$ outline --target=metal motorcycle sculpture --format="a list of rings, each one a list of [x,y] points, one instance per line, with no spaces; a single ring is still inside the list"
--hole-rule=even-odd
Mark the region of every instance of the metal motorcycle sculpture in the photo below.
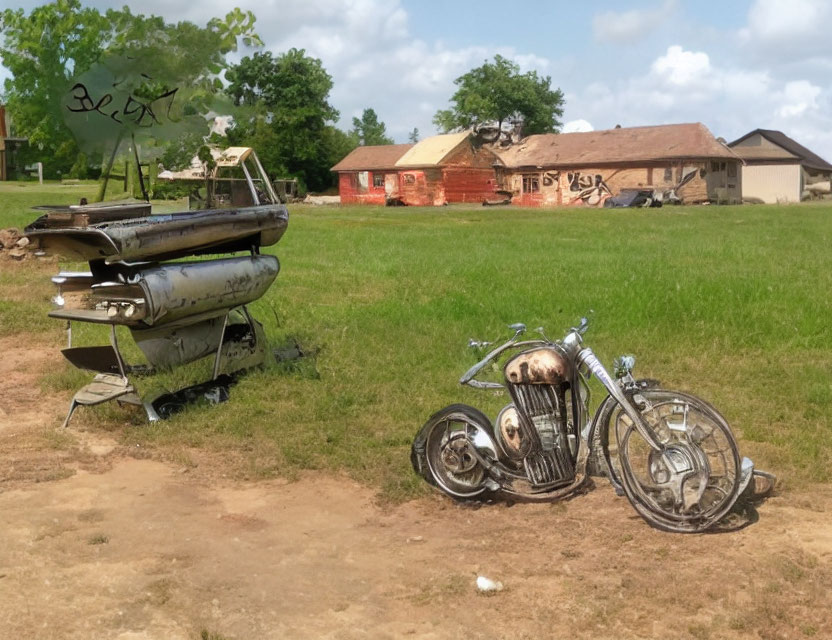
[[[453,404],[432,415],[413,442],[411,460],[415,470],[432,484],[456,499],[470,499],[491,492],[535,500],[553,500],[573,494],[585,484],[591,466],[608,478],[619,493],[623,492],[636,510],[650,525],[671,532],[700,532],[715,526],[733,507],[742,493],[760,495],[772,489],[773,475],[754,470],[751,460],[739,456],[737,443],[725,419],[710,404],[690,394],[652,387],[633,378],[634,357],[618,357],[612,377],[582,338],[589,324],[585,318],[560,341],[549,340],[540,328],[540,339],[520,340],[526,329],[524,324],[510,325],[515,335],[494,349],[462,376],[459,383],[482,389],[507,389],[513,401],[499,412],[494,426],[482,412],[468,405]],[[506,384],[476,380],[477,375],[507,352],[513,352],[502,368]],[[609,393],[590,418],[588,381],[593,374]],[[493,343],[470,340],[469,347],[486,347]]]

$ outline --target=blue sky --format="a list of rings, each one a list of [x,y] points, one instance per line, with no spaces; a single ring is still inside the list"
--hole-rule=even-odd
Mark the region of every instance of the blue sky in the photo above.
[[[330,101],[341,113],[340,127],[349,128],[352,117],[373,106],[396,141],[405,141],[410,130],[417,126],[423,136],[434,132],[431,120],[437,109],[446,107],[454,89],[453,79],[499,53],[547,76],[566,93],[565,130],[701,121],[716,135],[731,140],[757,127],[780,129],[826,158],[832,160],[832,39],[827,32],[832,20],[832,3],[824,0],[738,0],[730,2],[663,0],[624,2],[597,1],[592,3],[525,1],[517,4],[484,0],[475,3],[429,0],[207,0],[186,3],[168,0],[126,1],[133,11],[202,23],[236,5],[254,12],[266,47],[278,53],[294,45],[321,59],[336,83]],[[87,0],[87,4],[101,8],[126,4],[124,0]],[[0,6],[36,7],[32,0],[0,0]]]

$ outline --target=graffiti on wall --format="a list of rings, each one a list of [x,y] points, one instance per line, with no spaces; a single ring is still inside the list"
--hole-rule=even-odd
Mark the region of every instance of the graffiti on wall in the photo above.
[[[610,169],[568,170],[549,169],[536,172],[510,174],[501,178],[507,189],[514,193],[514,197],[526,204],[604,207],[609,198],[616,198],[623,193],[642,192],[649,203],[660,202],[680,202],[684,199],[681,190],[691,182],[704,175],[703,169],[697,165],[674,164],[667,167],[631,167]],[[664,170],[665,181],[653,182],[654,172]]]
[[[601,174],[583,174],[577,171],[567,173],[567,180],[569,192],[572,194],[568,204],[572,205],[580,202],[587,205],[594,206],[600,206],[606,198],[613,194],[604,180]]]
[[[543,173],[542,179],[542,183],[544,187],[548,187],[557,186],[559,181],[560,175],[560,171],[547,171]]]
[[[662,193],[662,200],[665,202],[681,202],[681,198],[677,191],[694,179],[699,171],[699,168],[695,166],[687,166],[681,171],[681,175],[677,183],[672,187]]]

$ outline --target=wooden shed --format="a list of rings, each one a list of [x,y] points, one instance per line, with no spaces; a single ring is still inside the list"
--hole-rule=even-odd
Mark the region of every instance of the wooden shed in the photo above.
[[[528,206],[602,206],[606,199],[627,189],[641,189],[659,192],[664,199],[680,200],[685,203],[712,202],[739,202],[741,198],[740,158],[716,139],[702,123],[692,123],[625,128],[577,133],[533,135],[507,148],[495,148],[504,166],[498,170],[499,189],[512,192],[512,203]]]
[[[742,197],[746,199],[768,203],[797,202],[804,198],[828,195],[831,191],[832,165],[782,132],[757,128],[728,145],[744,162],[742,169]]]
[[[398,171],[395,165],[397,160],[412,148],[414,144],[399,144],[395,145],[365,146],[357,147],[331,169],[338,174],[340,200],[342,204],[377,204],[384,205],[388,199],[396,197],[399,183]]]

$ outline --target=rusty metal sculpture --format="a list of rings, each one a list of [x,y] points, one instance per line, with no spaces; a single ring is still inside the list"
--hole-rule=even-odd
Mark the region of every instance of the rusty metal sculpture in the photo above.
[[[89,272],[62,272],[52,278],[58,289],[50,316],[67,321],[68,345],[63,354],[75,366],[95,372],[94,380],[75,394],[63,425],[67,425],[76,408],[113,400],[143,405],[151,421],[175,412],[194,393],[170,394],[154,399],[140,399],[129,377],[153,370],[164,370],[213,355],[212,384],[200,385],[200,393],[225,398],[228,376],[263,363],[267,352],[261,324],[252,318],[246,306],[264,295],[278,274],[280,264],[274,255],[260,255],[260,247],[277,243],[288,225],[288,212],[278,199],[255,155],[249,148],[239,160],[244,176],[228,181],[236,197],[224,203],[231,208],[192,211],[161,215],[149,215],[150,205],[93,205],[53,208],[26,229],[26,234],[46,251],[89,262]],[[110,325],[110,346],[76,347],[72,346],[72,322]],[[131,366],[123,358],[115,328],[127,327],[149,365]],[[249,255],[192,261],[178,261],[183,258],[209,254],[225,254],[245,251]],[[242,161],[254,160],[249,169]]]
[[[513,401],[499,412],[495,424],[476,408],[458,403],[433,414],[414,439],[411,458],[415,470],[429,482],[456,499],[471,499],[495,493],[531,500],[553,500],[572,495],[584,486],[590,472],[607,477],[619,493],[625,494],[638,513],[655,528],[676,532],[699,532],[716,527],[736,506],[741,495],[755,501],[773,489],[774,476],[754,469],[751,459],[740,458],[737,444],[725,419],[708,403],[690,394],[661,389],[646,381],[638,381],[631,375],[636,359],[627,355],[616,360],[613,378],[582,339],[588,324],[585,318],[560,341],[549,340],[540,328],[540,339],[520,340],[526,325],[512,325],[513,337],[492,350],[460,379],[460,383],[482,389],[507,389]],[[514,352],[503,367],[505,383],[475,380],[477,375],[507,352]],[[590,390],[587,382],[593,374],[609,393],[592,416],[589,411]],[[483,348],[493,343],[472,341],[469,346]]]

